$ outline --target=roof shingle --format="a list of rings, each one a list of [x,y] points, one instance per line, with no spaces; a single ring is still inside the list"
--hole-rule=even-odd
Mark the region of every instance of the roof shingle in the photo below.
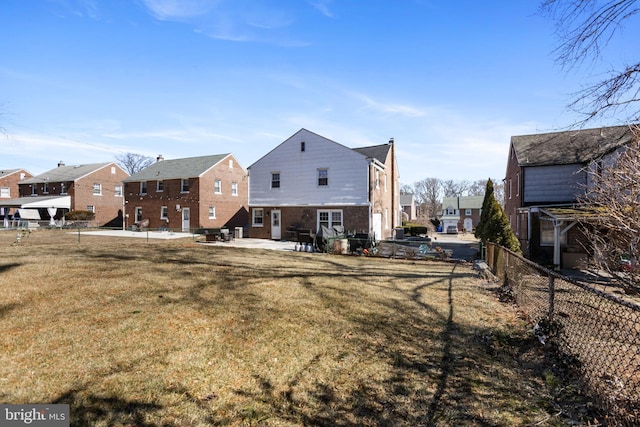
[[[511,141],[514,148],[519,166],[533,166],[575,164],[583,164],[609,153],[631,141],[632,135],[629,126],[608,127],[529,135],[513,136]]]

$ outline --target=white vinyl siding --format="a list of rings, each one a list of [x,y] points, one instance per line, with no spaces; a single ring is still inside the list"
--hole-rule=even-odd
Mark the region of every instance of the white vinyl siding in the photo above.
[[[316,206],[369,206],[369,162],[365,156],[346,147],[309,132],[302,131],[278,146],[274,150],[251,166],[249,171],[251,180],[249,202],[253,206],[311,205]],[[329,169],[328,187],[318,185],[318,169]],[[274,170],[280,174],[280,191],[273,191],[271,186]],[[305,142],[305,151],[301,151],[301,142]],[[290,179],[285,177],[296,177]]]

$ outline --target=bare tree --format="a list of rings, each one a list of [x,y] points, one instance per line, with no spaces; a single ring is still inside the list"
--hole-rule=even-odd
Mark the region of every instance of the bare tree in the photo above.
[[[589,183],[583,196],[580,201],[589,208],[589,214],[582,218],[582,229],[593,248],[593,262],[597,268],[604,270],[620,280],[622,287],[630,289],[635,287],[636,292],[640,291],[640,266],[638,262],[640,258],[640,186],[637,181],[640,174],[640,128],[636,127],[632,129],[634,136],[633,141],[610,159],[609,166],[603,162],[588,168]]]
[[[471,187],[471,183],[466,180],[457,181],[453,180],[447,180],[442,182],[444,197],[458,197],[466,195]]]
[[[428,218],[435,218],[441,209],[441,205],[442,183],[440,179],[436,178],[427,178],[415,183],[416,192],[420,195],[421,207],[421,213]]]
[[[560,44],[555,52],[557,61],[564,67],[569,69],[582,64],[590,58],[594,63],[602,58],[602,49],[611,42],[615,34],[621,31],[640,11],[637,0],[607,0],[603,1],[583,0],[543,0],[539,9],[556,21]],[[569,107],[585,115],[584,123],[593,118],[616,114],[626,109],[630,121],[640,121],[640,109],[633,106],[640,98],[640,62],[622,65],[610,70],[607,78],[589,85],[579,93]]]
[[[139,172],[143,169],[152,164],[154,161],[153,157],[145,156],[140,154],[130,153],[126,153],[124,154],[115,156],[116,162],[120,166],[131,175]]]

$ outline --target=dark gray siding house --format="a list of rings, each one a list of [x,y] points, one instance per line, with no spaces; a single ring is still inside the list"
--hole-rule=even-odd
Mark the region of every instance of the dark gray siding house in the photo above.
[[[511,138],[505,181],[505,210],[513,230],[517,236],[525,255],[533,259],[550,262],[559,267],[572,267],[570,260],[584,257],[584,245],[580,242],[579,227],[574,227],[576,214],[572,216],[567,209],[575,208],[580,195],[584,194],[588,184],[588,167],[628,144],[633,136],[628,126],[607,127],[517,136]],[[560,208],[563,215],[558,214]]]

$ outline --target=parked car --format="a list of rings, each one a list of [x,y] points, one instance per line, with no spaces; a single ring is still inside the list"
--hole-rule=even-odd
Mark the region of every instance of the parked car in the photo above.
[[[446,230],[446,234],[458,234],[458,231],[457,226],[456,226],[450,225],[452,226],[448,226]]]

